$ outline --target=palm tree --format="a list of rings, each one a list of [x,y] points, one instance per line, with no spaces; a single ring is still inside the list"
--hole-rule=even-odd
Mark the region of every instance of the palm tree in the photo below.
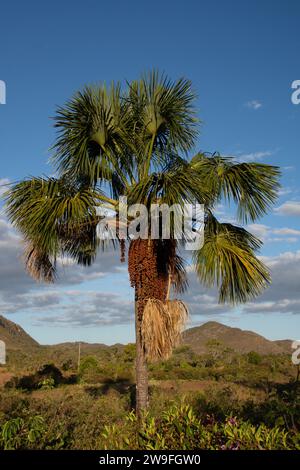
[[[118,215],[118,197],[127,196],[128,204],[144,204],[148,209],[153,203],[184,206],[186,202],[203,204],[205,208],[204,245],[193,253],[193,263],[200,282],[207,286],[218,286],[220,302],[245,302],[261,293],[271,280],[268,270],[255,254],[262,242],[241,227],[218,221],[213,211],[220,201],[233,202],[237,209],[237,218],[242,223],[255,220],[266,212],[277,196],[279,172],[277,167],[259,163],[239,163],[216,154],[209,155],[201,152],[189,157],[198,136],[198,122],[194,109],[195,96],[187,79],[173,81],[154,71],[140,80],[129,83],[124,91],[118,82],[109,86],[88,86],[73,96],[64,106],[57,109],[55,125],[58,130],[52,159],[57,177],[30,178],[14,184],[6,195],[8,218],[23,236],[25,244],[25,266],[34,279],[52,282],[56,279],[56,257],[66,255],[85,266],[93,262],[100,247],[107,249],[109,242],[97,236],[97,225],[102,217],[97,208],[113,208]],[[175,292],[183,292],[187,287],[186,263],[181,256],[181,245],[172,232],[170,239],[137,238],[124,240],[117,217],[115,246],[120,246],[123,261],[128,247],[128,266],[131,285],[135,290],[136,358],[136,407],[139,415],[148,405],[147,361],[170,356],[173,347],[177,342],[188,311],[181,301],[170,298],[170,287]]]

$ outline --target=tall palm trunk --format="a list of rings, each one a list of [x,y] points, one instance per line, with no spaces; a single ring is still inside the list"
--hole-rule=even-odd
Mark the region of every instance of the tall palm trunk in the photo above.
[[[148,375],[147,364],[145,354],[145,350],[143,345],[142,330],[142,321],[141,310],[139,307],[139,302],[137,292],[135,295],[135,319],[136,341],[136,411],[138,416],[141,417],[142,413],[148,406]]]
[[[141,416],[143,411],[148,407],[148,375],[144,341],[143,342],[142,330],[143,314],[146,303],[149,298],[165,301],[167,296],[168,288],[168,277],[167,273],[161,270],[160,265],[161,258],[159,250],[157,249],[158,241],[137,239],[131,242],[129,250],[128,260],[129,272],[132,287],[135,287],[135,318],[136,340],[136,411],[138,416]]]

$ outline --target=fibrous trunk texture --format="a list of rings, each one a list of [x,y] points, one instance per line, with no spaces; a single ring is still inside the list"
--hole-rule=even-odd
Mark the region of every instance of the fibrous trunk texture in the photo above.
[[[148,240],[138,239],[132,241],[129,248],[128,261],[130,281],[135,290],[136,351],[136,408],[139,416],[142,412],[148,406],[148,385],[147,360],[154,360],[167,357],[171,354],[172,348],[178,340],[181,327],[187,316],[187,310],[182,302],[168,300],[170,281],[172,261],[175,257],[176,244],[171,240]]]

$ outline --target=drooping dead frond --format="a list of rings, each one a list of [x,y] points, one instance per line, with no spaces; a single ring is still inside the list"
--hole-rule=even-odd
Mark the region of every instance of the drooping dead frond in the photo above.
[[[183,293],[187,290],[188,286],[188,280],[185,266],[185,262],[184,260],[179,254],[175,253],[173,257],[171,267],[170,265],[169,271],[171,274],[171,281],[175,292],[178,293]]]
[[[41,282],[46,282],[50,283],[54,282],[55,278],[55,267],[50,260],[48,255],[32,245],[31,243],[28,243],[25,248],[23,255],[24,263],[27,271],[34,280]]]
[[[167,359],[172,353],[173,348],[177,345],[180,339],[181,333],[188,317],[188,311],[186,306],[182,301],[176,300],[169,300],[165,302],[155,299],[148,299],[148,300],[144,309],[142,323],[142,334],[146,356],[149,361],[153,361],[161,359]]]
[[[186,323],[188,319],[189,314],[188,309],[186,305],[183,301],[179,300],[169,300],[165,303],[165,307],[168,311],[170,316],[171,325],[172,337],[173,348],[177,346],[181,339],[181,334]]]

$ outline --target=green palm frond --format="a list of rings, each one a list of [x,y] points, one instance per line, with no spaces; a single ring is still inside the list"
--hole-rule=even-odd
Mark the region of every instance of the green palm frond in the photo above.
[[[134,133],[136,141],[136,148],[142,149],[142,154],[139,153],[138,166],[143,165],[142,174],[147,175],[152,164],[152,155],[162,159],[166,151],[171,149],[177,152],[186,152],[192,148],[198,133],[197,125],[198,121],[194,109],[195,95],[192,89],[191,82],[183,78],[173,82],[164,75],[160,75],[156,70],[143,77],[140,81],[135,81],[129,84],[130,89],[127,98],[132,114]]]
[[[159,173],[154,172],[140,179],[139,182],[131,186],[128,195],[128,204],[143,203],[148,206],[152,203],[164,203],[169,205],[178,204],[182,206],[186,203],[192,203],[197,202],[201,204],[207,203],[210,199],[210,194],[205,185],[201,183],[197,173],[194,171],[189,162],[177,156],[173,155],[171,160],[169,160]]]
[[[101,201],[101,193],[97,192],[92,189],[88,188],[81,189],[70,185],[63,179],[47,178],[32,178],[16,184],[6,195],[7,213],[9,219],[16,228],[20,230],[26,240],[29,240],[37,246],[42,252],[52,256],[56,255],[60,248],[60,233],[62,229],[72,236],[72,232],[78,228],[85,220],[94,221],[96,216],[96,207]]]
[[[124,144],[122,136],[126,128],[126,120],[128,116],[127,108],[120,96],[120,84],[112,85],[108,90],[105,85],[99,86],[86,86],[83,91],[78,93],[62,107],[58,107],[55,119],[55,126],[58,130],[58,137],[54,146],[56,152],[53,158],[54,163],[61,174],[67,173],[76,177],[80,174],[87,175],[92,183],[101,180],[111,181],[111,175],[116,171],[125,186],[127,182],[126,173],[131,173],[130,153]]]
[[[205,285],[211,287],[215,285],[219,288],[219,299],[222,303],[228,301],[232,303],[245,302],[252,299],[261,293],[270,282],[270,275],[267,268],[255,255],[255,251],[261,246],[261,242],[253,235],[248,232],[244,229],[230,224],[223,224],[218,222],[216,218],[208,213],[205,227],[204,244],[202,248],[194,254],[195,267],[200,281]]]
[[[265,214],[270,207],[276,200],[279,187],[279,180],[280,172],[278,167],[255,162],[251,163],[235,163],[231,158],[214,155],[210,157],[200,153],[192,159],[191,165],[198,173],[201,180],[207,185],[212,196],[212,201],[218,202],[223,196],[226,202],[232,199],[237,205],[237,215],[239,220],[246,222],[249,220],[253,221]]]

